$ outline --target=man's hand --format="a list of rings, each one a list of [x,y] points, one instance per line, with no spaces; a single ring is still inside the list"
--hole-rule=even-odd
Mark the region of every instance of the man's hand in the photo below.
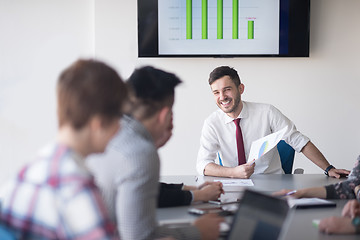
[[[224,193],[224,191],[222,187],[222,183],[220,182],[211,182],[213,183],[208,183],[200,189],[198,190],[193,191],[194,196],[194,200],[192,201],[202,201],[217,200],[220,196],[220,195]]]
[[[197,219],[193,224],[197,227],[201,234],[201,239],[206,240],[214,240],[218,239],[220,231],[220,223],[224,221],[224,219],[216,214],[207,214]]]
[[[347,202],[342,211],[342,216],[345,217],[353,218],[357,216],[360,216],[360,203],[356,200],[351,200]]]
[[[250,177],[254,172],[255,163],[252,161],[253,162],[248,162],[248,163],[237,166],[232,169],[232,173],[230,177],[237,178],[246,179],[250,178]]]
[[[201,189],[206,186],[211,184],[214,182],[206,181],[205,182],[198,186],[197,189]]]
[[[343,176],[346,176],[350,174],[350,171],[349,170],[341,169],[339,169],[333,168],[329,170],[328,173],[330,177],[338,178],[338,179]]]
[[[347,217],[331,217],[323,219],[322,219],[319,224],[319,230],[325,233],[330,234],[354,234],[356,231],[354,226],[352,223],[352,219]]]

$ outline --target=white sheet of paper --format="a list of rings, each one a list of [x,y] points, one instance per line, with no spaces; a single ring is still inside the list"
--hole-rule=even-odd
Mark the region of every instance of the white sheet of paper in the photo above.
[[[284,128],[274,133],[268,135],[252,142],[250,151],[248,159],[248,162],[255,160],[259,158],[275,147],[283,137],[288,127],[284,127]]]
[[[214,182],[221,182],[223,185],[223,187],[234,186],[254,186],[253,181],[250,179],[218,179],[219,180],[214,180]]]

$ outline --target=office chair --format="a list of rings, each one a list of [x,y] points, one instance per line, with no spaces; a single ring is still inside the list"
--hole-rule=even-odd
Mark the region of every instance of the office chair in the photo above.
[[[15,240],[17,239],[15,234],[10,230],[4,226],[0,224],[0,239],[3,240]]]
[[[292,172],[293,165],[295,153],[295,150],[288,144],[283,140],[281,140],[277,145],[277,147],[280,157],[282,167],[286,175],[287,174],[291,174]],[[297,168],[296,170],[295,168],[294,174],[303,174],[304,170],[301,168]],[[222,166],[223,166],[222,160],[218,151],[218,155],[219,165]]]
[[[220,156],[220,155],[219,151],[217,155],[218,155],[218,157],[219,165],[222,166],[223,166],[222,160]]]
[[[286,175],[287,174],[291,174],[292,172],[293,165],[295,153],[295,150],[288,144],[283,140],[281,140],[277,145],[278,150],[280,157],[282,167]],[[303,174],[304,170],[300,168],[296,168],[298,169],[295,169],[294,174]]]

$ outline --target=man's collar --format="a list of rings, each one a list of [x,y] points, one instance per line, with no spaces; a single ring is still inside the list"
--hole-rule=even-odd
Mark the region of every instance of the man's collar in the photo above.
[[[248,110],[246,102],[242,101],[243,107],[238,117],[236,118],[247,118],[248,116]],[[233,121],[234,119],[230,117],[225,113],[221,110],[220,110],[222,113],[222,119],[225,125],[226,124],[227,124]]]
[[[150,133],[146,128],[143,123],[142,123],[134,117],[130,115],[123,115],[122,121],[123,121],[128,128],[130,128],[146,139],[151,139],[149,140],[153,141],[153,139]],[[121,133],[121,130],[120,131]]]

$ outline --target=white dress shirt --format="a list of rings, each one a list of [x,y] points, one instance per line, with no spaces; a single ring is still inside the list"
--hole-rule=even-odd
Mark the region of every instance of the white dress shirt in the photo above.
[[[298,152],[311,140],[299,132],[293,123],[277,109],[273,106],[268,104],[256,103],[242,101],[244,107],[237,118],[241,118],[240,125],[242,132],[244,143],[245,154],[247,161],[252,142],[260,138],[282,129],[286,126],[288,127],[283,139]],[[231,117],[230,117],[220,109],[214,112],[205,120],[200,141],[200,148],[198,154],[196,167],[199,174],[203,175],[206,164],[218,162],[218,153],[222,161],[223,166],[234,167],[238,165],[238,161],[236,139],[236,127]],[[256,160],[254,174],[267,173],[284,173],[281,167],[280,156],[276,147]]]

